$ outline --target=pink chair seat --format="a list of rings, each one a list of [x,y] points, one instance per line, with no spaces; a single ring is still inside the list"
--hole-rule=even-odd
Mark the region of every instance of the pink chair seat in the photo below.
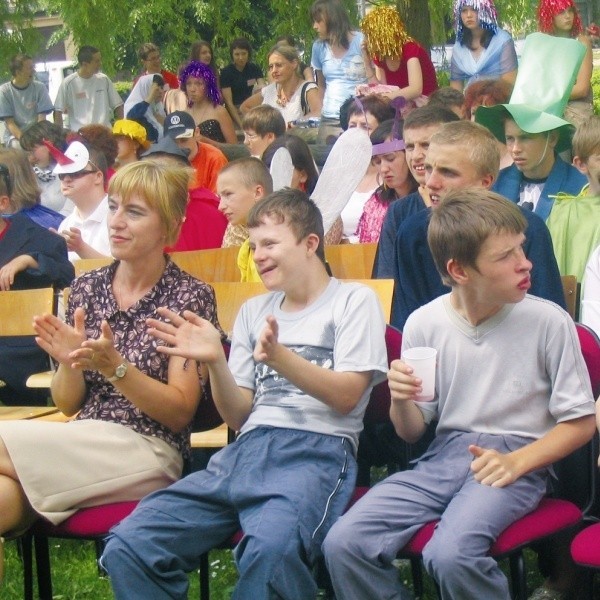
[[[580,532],[574,539],[571,545],[571,554],[574,561],[581,565],[597,569],[600,568],[600,523],[596,523]]]
[[[81,509],[57,526],[45,520],[40,520],[34,525],[33,534],[40,534],[50,537],[97,537],[108,533],[109,529],[125,518],[136,508],[138,501],[125,501]]]
[[[581,521],[582,517],[581,511],[576,505],[564,500],[544,498],[536,509],[527,515],[513,523],[502,532],[489,551],[492,556],[501,556],[532,542],[553,534],[561,530],[575,525]],[[399,556],[413,558],[421,556],[423,549],[433,535],[435,527],[439,521],[432,521],[423,526],[400,552]],[[597,555],[600,557],[600,550]]]

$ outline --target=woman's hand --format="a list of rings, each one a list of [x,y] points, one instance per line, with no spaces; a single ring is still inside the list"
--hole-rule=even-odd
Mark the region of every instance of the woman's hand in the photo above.
[[[101,324],[101,334],[96,340],[87,340],[82,343],[81,347],[71,352],[69,356],[72,362],[70,367],[85,370],[92,370],[100,372],[105,377],[113,377],[116,367],[123,362],[123,359],[114,346],[114,337],[107,321],[103,320]]]
[[[83,308],[79,307],[74,311],[74,326],[70,326],[54,315],[48,314],[34,317],[33,327],[36,333],[36,343],[55,360],[61,364],[72,366],[71,353],[75,350],[81,347],[87,338],[85,330],[85,314]]]
[[[0,291],[9,291],[14,283],[15,275],[29,268],[38,268],[38,263],[30,255],[20,255],[10,261],[0,268]]]

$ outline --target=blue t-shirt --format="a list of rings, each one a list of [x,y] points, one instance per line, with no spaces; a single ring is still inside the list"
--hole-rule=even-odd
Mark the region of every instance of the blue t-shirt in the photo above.
[[[361,52],[361,47],[364,37],[361,32],[353,32],[349,48],[342,58],[336,58],[331,51],[331,47],[327,42],[320,40],[314,42],[312,50],[312,65],[313,69],[321,71],[326,85],[322,111],[322,117],[338,119],[341,105],[348,98],[354,96],[356,86],[367,83],[366,72]]]

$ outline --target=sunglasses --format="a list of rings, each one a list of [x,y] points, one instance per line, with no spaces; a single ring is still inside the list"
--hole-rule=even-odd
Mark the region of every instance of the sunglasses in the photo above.
[[[11,194],[11,187],[10,174],[7,166],[3,164],[0,163],[0,176],[2,176],[5,185],[6,191],[6,193],[10,198]]]
[[[99,172],[96,170],[82,170],[77,172],[71,173],[62,173],[58,174],[59,181],[63,181],[67,177],[73,180],[79,179],[89,174]]]

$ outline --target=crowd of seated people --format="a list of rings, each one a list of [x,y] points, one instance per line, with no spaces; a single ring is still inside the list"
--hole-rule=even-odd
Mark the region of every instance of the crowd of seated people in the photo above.
[[[159,47],[149,42],[139,48],[142,68],[126,101],[117,99],[110,80],[100,73],[101,53],[91,45],[79,48],[79,70],[64,82],[54,108],[35,85],[25,94],[27,58],[15,56],[11,94],[0,86],[0,116],[10,128],[0,159],[0,290],[71,286],[65,318],[42,314],[35,318],[36,339],[3,341],[0,404],[44,404],[49,394],[26,389],[25,380],[51,357],[57,368],[50,394],[59,410],[77,419],[71,424],[24,423],[14,428],[0,426],[0,537],[15,537],[40,516],[57,524],[83,506],[100,502],[94,490],[105,473],[88,473],[105,436],[116,436],[110,456],[135,452],[136,473],[111,471],[101,500],[139,499],[160,488],[112,533],[103,559],[117,598],[152,597],[156,592],[183,598],[197,557],[242,525],[246,535],[235,556],[241,579],[235,594],[286,597],[290,585],[307,599],[317,593],[310,569],[322,550],[338,597],[362,599],[405,593],[392,578],[396,554],[423,520],[443,519],[423,560],[446,598],[505,597],[507,582],[486,552],[503,527],[531,510],[546,491],[548,466],[592,437],[594,407],[560,279],[575,274],[579,288],[576,318],[600,335],[600,115],[590,115],[590,47],[573,0],[539,1],[540,37],[529,37],[519,65],[511,36],[501,28],[493,0],[458,0],[454,7],[456,35],[449,86],[438,88],[421,45],[409,36],[395,8],[379,8],[355,30],[340,0],[315,0],[310,12],[316,34],[310,66],[302,63],[292,38],[278,39],[267,54],[268,73],[252,61],[251,43],[240,37],[229,44],[231,63],[218,71],[210,42],[198,40],[176,74],[162,67]],[[411,475],[399,474],[342,516],[353,486],[357,439],[370,390],[386,372],[384,324],[373,296],[359,285],[342,283],[328,275],[324,257],[325,244],[378,244],[372,277],[395,280],[391,324],[405,333],[403,348],[435,345],[441,370],[434,403],[419,402],[420,383],[401,359],[390,367],[391,421],[399,437],[415,442],[433,421],[439,424],[428,457],[415,469],[424,479],[417,492]],[[240,282],[263,282],[270,294],[244,307],[234,329],[231,361],[225,364],[212,289],[174,266],[171,252],[236,247]],[[369,160],[327,231],[311,197],[332,174],[322,165],[345,128],[364,130]],[[210,390],[226,423],[242,435],[193,479],[176,484],[189,451],[189,425],[199,401]],[[280,496],[281,527],[263,527],[260,514],[271,509],[253,486],[239,500],[256,504],[255,511],[232,502],[221,519],[214,508],[236,492],[241,471],[250,478],[263,469],[268,498]],[[446,556],[471,501],[485,513],[486,542],[464,538],[477,559],[469,566],[464,555]],[[500,364],[485,338],[495,339],[518,374],[508,399],[486,413],[479,394],[500,386]],[[451,340],[490,372],[473,373],[477,398],[467,410],[451,377],[470,365],[444,345]],[[531,598],[562,600],[574,579],[563,555]],[[72,458],[86,439],[86,451],[66,477],[71,490],[54,503],[55,479],[45,456]],[[548,373],[519,359],[520,343],[507,336],[530,324],[534,348],[550,366]],[[528,376],[535,382],[535,422],[515,423],[501,412],[526,400]],[[74,279],[73,260],[105,257],[111,265]],[[560,44],[562,73],[529,67]],[[314,506],[295,505],[288,494],[324,485]],[[441,469],[463,468],[464,481],[436,489]],[[419,517],[414,510],[435,487],[435,506]],[[303,478],[292,485],[282,474],[292,462]],[[106,96],[92,104],[78,101],[106,85]],[[398,518],[375,530],[380,511],[392,511]],[[542,331],[553,331],[562,349],[544,344]],[[37,104],[28,116],[20,104],[35,93]],[[394,25],[393,48],[383,33],[385,23]],[[323,465],[321,477],[310,473],[310,460]],[[453,234],[467,238],[463,248],[448,238]],[[69,436],[57,436],[55,427],[67,427]],[[320,126],[307,132],[309,118]],[[469,223],[480,236],[467,236]],[[358,530],[364,547],[353,543]],[[55,124],[45,118],[55,108]]]

